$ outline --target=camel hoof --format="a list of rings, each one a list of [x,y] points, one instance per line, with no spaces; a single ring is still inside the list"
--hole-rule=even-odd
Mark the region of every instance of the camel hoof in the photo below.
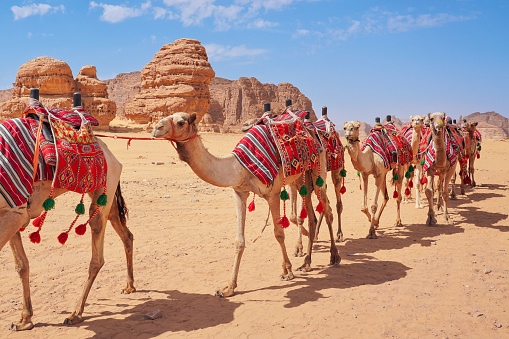
[[[336,242],[344,242],[344,237],[342,232],[339,232],[337,235]]]
[[[453,200],[457,200],[457,199],[456,195],[451,195],[450,199]]]
[[[369,239],[376,239],[378,238],[376,234],[375,233],[371,233],[367,235],[366,238]]]
[[[10,327],[9,325],[9,330],[14,331],[18,331],[29,330],[33,328],[34,326],[34,325],[31,321],[27,322],[23,322],[22,320],[22,322],[15,324],[16,323],[11,323]]]
[[[396,227],[402,227],[403,225],[401,221],[397,221],[394,225]]]
[[[331,254],[330,265],[339,265],[341,261],[341,258],[338,253],[334,253],[336,254]]]
[[[417,205],[414,207],[418,209],[422,209],[425,207],[421,204]]]
[[[307,263],[305,263],[296,270],[304,272],[310,272],[311,270],[311,268],[309,264]]]
[[[66,325],[73,325],[77,323],[79,323],[83,321],[83,317],[82,316],[78,316],[73,313],[73,314],[64,320],[63,324]]]
[[[216,290],[214,294],[214,296],[217,296],[221,298],[233,296],[234,292],[234,290],[228,287],[226,287],[221,290]]]
[[[465,191],[463,188],[461,191],[461,195],[465,195]]]
[[[437,221],[435,217],[430,217],[432,216],[428,217],[427,224],[429,226],[431,226],[437,224]]]
[[[121,290],[121,294],[130,294],[136,291],[136,288],[132,285],[131,285],[128,283],[126,288],[124,288]]]

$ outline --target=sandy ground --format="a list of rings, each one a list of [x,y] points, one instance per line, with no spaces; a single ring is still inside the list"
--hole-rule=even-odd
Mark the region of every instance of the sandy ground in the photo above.
[[[488,140],[483,143],[482,158],[476,162],[477,183],[483,187],[468,188],[466,194],[451,202],[452,225],[425,226],[427,209],[415,210],[413,202],[402,206],[403,227],[395,227],[395,202],[391,199],[382,217],[378,240],[365,239],[369,226],[366,218],[360,211],[361,193],[356,175],[347,154],[347,192],[344,196],[343,227],[346,241],[338,245],[342,261],[339,266],[329,267],[329,244],[325,226],[315,246],[311,273],[295,272],[295,280],[281,282],[281,253],[271,229],[267,229],[256,243],[251,242],[261,231],[269,207],[260,199],[256,199],[256,210],[248,215],[246,231],[247,247],[242,260],[236,294],[230,298],[221,299],[213,295],[216,288],[225,286],[232,268],[236,227],[235,209],[231,189],[214,187],[198,179],[187,165],[179,161],[175,149],[166,141],[133,141],[127,151],[125,140],[103,139],[124,165],[122,184],[124,196],[130,210],[128,226],[135,236],[134,264],[136,293],[125,295],[119,293],[125,282],[125,259],[122,243],[110,225],[106,232],[104,265],[91,291],[84,314],[85,321],[72,327],[62,325],[63,319],[72,312],[87,275],[90,252],[90,229],[82,238],[72,232],[66,245],[60,245],[56,238],[71,222],[79,195],[70,193],[58,198],[56,210],[51,211],[43,228],[41,245],[32,244],[27,238],[33,227],[24,232],[23,237],[30,264],[31,285],[35,327],[31,331],[14,333],[7,330],[11,322],[18,320],[21,310],[21,287],[8,245],[0,251],[0,337],[75,338],[228,337],[232,338],[303,337],[366,338],[390,337],[403,338],[509,338],[509,222],[508,218],[509,194],[509,142]],[[213,154],[222,155],[231,151],[242,135],[203,134],[203,141]],[[292,254],[296,241],[296,227],[292,225],[286,232],[286,248]],[[162,319],[145,320],[143,315],[158,310],[162,311]],[[291,257],[295,270],[304,259]],[[141,133],[121,135],[144,137],[149,135]],[[335,205],[335,198],[331,190],[329,198]],[[370,199],[373,184],[370,180]]]

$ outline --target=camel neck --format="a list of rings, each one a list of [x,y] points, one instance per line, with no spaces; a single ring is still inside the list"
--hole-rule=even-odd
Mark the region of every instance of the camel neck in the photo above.
[[[414,162],[417,162],[421,137],[421,129],[420,129],[413,127],[412,130],[412,135],[411,144],[413,155]]]
[[[439,132],[433,135],[433,139],[435,147],[435,162],[437,169],[445,169],[447,160],[446,149],[445,141],[444,136],[444,130],[440,130]]]
[[[366,162],[366,153],[360,150],[360,144],[359,140],[354,142],[348,142],[347,144],[347,148],[353,165],[356,170],[360,172],[368,172],[372,169],[370,168],[366,168],[365,164]]]

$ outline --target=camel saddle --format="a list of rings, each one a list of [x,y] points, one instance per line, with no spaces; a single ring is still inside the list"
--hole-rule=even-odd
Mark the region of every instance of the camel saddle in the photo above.
[[[327,171],[332,171],[344,167],[344,149],[340,139],[339,138],[336,133],[335,125],[327,118],[322,118],[313,123],[309,121],[305,122],[306,128],[313,130],[318,137],[320,144],[326,151]]]
[[[411,162],[413,158],[413,152],[410,144],[406,138],[396,129],[392,123],[384,125],[377,125],[371,129],[370,133],[366,139],[363,142],[361,146],[361,152],[368,146],[383,159],[385,168],[394,168],[399,165],[404,165]]]

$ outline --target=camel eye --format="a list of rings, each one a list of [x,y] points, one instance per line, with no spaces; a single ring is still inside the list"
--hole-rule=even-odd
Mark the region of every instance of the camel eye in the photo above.
[[[182,126],[186,123],[183,121],[179,121],[178,124],[180,126]]]

